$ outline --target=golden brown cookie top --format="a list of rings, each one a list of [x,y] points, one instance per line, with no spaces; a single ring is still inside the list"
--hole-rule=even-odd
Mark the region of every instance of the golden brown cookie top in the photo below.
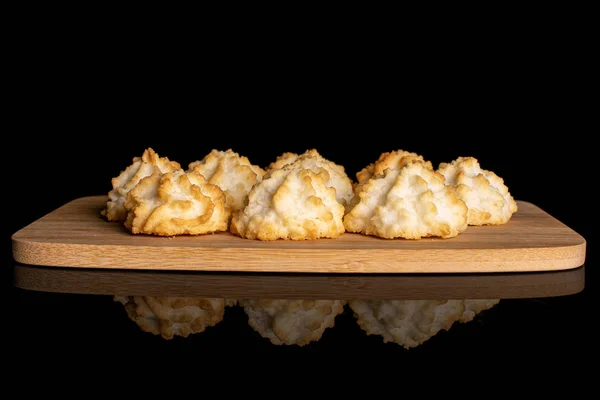
[[[226,194],[227,205],[232,212],[242,209],[244,207],[247,196],[253,185],[260,181],[266,172],[258,166],[251,164],[247,157],[241,156],[230,149],[223,151],[213,150],[201,160],[190,163],[188,169],[198,172],[206,178],[209,183],[219,186]]]
[[[364,183],[374,175],[381,174],[388,168],[399,169],[411,161],[422,161],[426,167],[433,170],[431,162],[424,160],[423,156],[416,153],[400,150],[382,153],[379,157],[378,160],[364,168],[356,174],[359,184]]]
[[[195,235],[227,230],[227,224],[230,214],[225,205],[225,196],[223,192],[218,186],[208,183],[204,177],[197,172],[180,170],[164,174],[156,173],[141,180],[135,188],[130,191],[125,202],[125,207],[128,213],[125,225],[133,234],[150,234],[164,236],[185,235],[183,234]]]
[[[454,187],[460,199],[464,201],[468,208],[468,225],[495,225],[507,223],[518,208],[503,180],[493,172],[481,169],[478,160],[472,157],[460,157],[450,163],[441,163],[437,171],[444,176],[446,184]]]
[[[343,234],[344,230],[342,219],[344,212],[344,207],[335,199],[336,192],[334,188],[326,186],[329,179],[329,173],[323,167],[316,173],[309,169],[291,169],[285,168],[271,171],[265,175],[262,181],[255,185],[249,193],[247,206],[233,215],[230,229],[232,233],[249,239],[270,240],[285,239],[298,240],[315,239],[323,237],[333,238]]]
[[[445,185],[443,176],[430,169],[428,164],[420,161],[411,161],[399,169],[386,169],[383,174],[375,175],[365,183],[357,194],[358,202],[344,218],[344,224],[347,231],[377,236],[390,239],[396,238],[415,239],[426,237],[438,237],[447,238],[455,236],[466,229],[467,208],[462,200],[458,199],[453,188]]]
[[[112,184],[113,188],[108,195],[109,199],[106,207],[102,213],[109,221],[124,221],[127,214],[124,205],[125,199],[127,195],[142,179],[155,173],[162,173],[171,172],[180,169],[180,164],[174,161],[170,161],[167,157],[161,157],[151,148],[147,148],[143,153],[141,157],[134,157],[132,164],[120,173],[120,175],[112,179]]]
[[[325,183],[330,187],[336,188],[336,198],[338,202],[347,208],[354,196],[353,187],[353,183],[346,173],[344,167],[329,160],[321,156],[316,149],[308,149],[304,154],[285,153],[279,156],[276,161],[269,166],[268,172],[278,169],[284,168],[289,169],[308,169],[316,173],[323,169],[327,171],[329,175],[329,180]]]

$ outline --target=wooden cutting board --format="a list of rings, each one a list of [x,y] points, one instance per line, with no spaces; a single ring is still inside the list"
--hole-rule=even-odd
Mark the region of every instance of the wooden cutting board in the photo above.
[[[170,238],[130,234],[121,223],[108,222],[99,214],[106,202],[106,195],[81,198],[68,203],[12,235],[13,257],[17,262],[30,265],[151,270],[223,271],[254,272],[394,273],[483,273],[564,270],[582,266],[585,260],[586,243],[583,237],[533,204],[518,200],[519,210],[507,224],[498,226],[471,227],[456,237],[448,239],[430,238],[418,240],[386,239],[347,233],[335,239],[321,239],[309,241],[276,241],[268,242],[244,239],[225,232],[200,236],[179,236]]]

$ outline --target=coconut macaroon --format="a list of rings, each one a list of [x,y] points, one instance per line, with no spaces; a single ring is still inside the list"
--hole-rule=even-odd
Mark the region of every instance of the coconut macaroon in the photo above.
[[[228,305],[226,299],[216,298],[157,297],[141,296],[114,296],[114,300],[124,305],[130,319],[136,323],[143,331],[162,336],[166,339],[171,339],[175,336],[187,337],[191,334],[203,332],[207,328],[215,325],[223,319],[225,307]]]
[[[328,187],[333,187],[336,191],[336,198],[338,202],[347,208],[354,197],[353,187],[353,183],[346,173],[344,167],[333,162],[321,156],[316,149],[311,149],[300,155],[293,153],[284,153],[278,157],[274,162],[269,165],[268,171],[284,168],[301,169],[309,169],[316,173],[321,169],[325,169],[328,173],[330,178],[327,183]]]
[[[264,176],[263,180],[255,185],[249,193],[247,206],[233,215],[230,228],[232,233],[248,239],[270,240],[285,239],[300,240],[337,237],[345,232],[342,220],[344,213],[344,207],[336,199],[336,190],[328,185],[330,177],[326,169],[321,169],[316,173],[309,169],[295,169],[287,168],[272,170]]]
[[[444,177],[429,168],[426,163],[419,161],[412,161],[399,169],[386,169],[383,174],[375,175],[365,184],[357,194],[359,201],[344,218],[344,224],[347,231],[391,239],[395,238],[418,239],[425,237],[435,237],[448,238],[456,236],[467,228],[467,206],[457,197],[453,188],[444,184]]]
[[[419,154],[402,150],[394,150],[396,151],[382,153],[376,162],[370,164],[357,173],[356,176],[359,184],[366,183],[373,175],[382,174],[387,168],[399,169],[408,163],[415,160],[423,162],[425,166],[432,170],[434,169],[430,161],[427,161]]]
[[[259,300],[240,300],[239,302],[247,314],[249,325],[263,337],[269,339],[274,345],[296,345],[303,346],[313,341],[318,341],[326,329],[334,326],[335,317],[343,312],[345,301],[341,300],[295,300],[261,299]]]
[[[237,153],[229,149],[225,151],[219,151],[214,149],[201,160],[193,162],[188,165],[188,169],[198,172],[210,183],[219,186],[224,192],[226,196],[226,203],[231,212],[242,209],[245,205],[245,201],[252,186],[261,180],[265,173],[264,169],[250,163],[247,157],[241,156]]]
[[[275,161],[274,161],[267,167],[267,171],[270,171],[276,169],[280,169],[287,165],[292,163],[298,159],[299,158],[299,154],[289,152],[285,152],[277,157]],[[312,151],[316,152],[316,150]]]
[[[477,159],[470,157],[460,157],[450,163],[441,163],[437,171],[444,176],[447,184],[455,187],[458,195],[466,204],[468,208],[468,225],[497,225],[507,223],[518,208],[515,202],[503,180],[493,172],[481,169]]]
[[[426,167],[433,170],[433,167],[430,161],[427,161],[419,154],[402,150],[396,150],[394,151],[381,153],[377,161],[368,165],[356,174],[357,182],[354,186],[354,193],[357,194],[361,191],[363,186],[375,175],[383,174],[386,169],[400,169],[408,163],[414,161],[422,161]],[[350,204],[352,208],[360,201],[359,197],[355,195]]]
[[[126,228],[135,234],[150,234],[162,236],[187,235],[197,235],[227,230],[230,213],[225,204],[225,194],[218,186],[208,183],[204,177],[197,172],[180,170],[164,174],[154,174],[141,180],[137,186],[129,192],[125,204],[128,214],[125,223]]]
[[[159,157],[157,153],[151,148],[147,148],[144,152],[141,157],[134,157],[132,164],[120,173],[120,175],[112,179],[112,189],[108,194],[109,199],[107,203],[106,208],[102,210],[102,215],[106,217],[109,221],[124,221],[127,215],[124,205],[127,195],[142,179],[155,173],[163,173],[172,172],[180,169],[180,164],[170,160],[166,157]]]
[[[442,330],[449,330],[456,321],[466,322],[471,321],[476,314],[497,304],[499,300],[374,300],[370,301],[358,300],[352,300],[347,303],[353,311],[359,325],[368,335],[378,335],[382,337],[384,342],[394,342],[408,349],[416,347],[425,342]]]

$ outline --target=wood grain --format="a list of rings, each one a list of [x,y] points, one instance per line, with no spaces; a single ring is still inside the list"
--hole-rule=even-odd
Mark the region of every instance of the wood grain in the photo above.
[[[180,236],[169,238],[131,234],[120,224],[104,220],[99,213],[106,201],[105,195],[75,199],[12,235],[13,257],[19,263],[34,265],[74,267],[162,270],[334,273],[474,273],[561,270],[579,267],[584,263],[586,247],[584,238],[559,221],[531,203],[518,201],[519,210],[507,224],[498,226],[470,227],[458,236],[450,239],[388,240],[356,234],[347,233],[336,239],[322,239],[307,241],[284,241],[266,242],[240,238],[226,232],[199,236]]]
[[[460,274],[323,274],[269,273],[234,273],[167,271],[115,270],[82,268],[41,267],[17,264],[14,268],[14,284],[19,288],[36,291],[85,294],[233,298],[314,299],[424,299],[531,298],[563,296],[578,293],[584,289],[585,267],[561,271],[522,273]]]

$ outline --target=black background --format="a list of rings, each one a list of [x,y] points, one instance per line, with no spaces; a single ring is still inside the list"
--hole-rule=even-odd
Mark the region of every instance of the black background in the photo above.
[[[256,60],[241,57],[233,62],[206,61],[155,63],[151,57],[132,63],[126,51],[107,59],[77,47],[74,52],[50,52],[42,45],[34,57],[21,64],[19,86],[8,110],[13,124],[3,141],[3,153],[8,155],[3,193],[7,285],[3,295],[8,296],[9,318],[4,321],[11,345],[21,350],[15,365],[50,365],[55,358],[92,364],[103,361],[116,364],[139,363],[143,357],[173,361],[226,357],[232,360],[259,353],[286,362],[298,360],[326,360],[337,357],[366,357],[408,365],[419,360],[434,360],[444,366],[451,360],[472,360],[481,365],[509,358],[530,366],[547,365],[557,359],[585,357],[597,349],[590,328],[596,258],[593,240],[597,182],[589,127],[585,123],[591,105],[580,101],[578,76],[558,65],[552,55],[530,54],[526,45],[505,58],[479,48],[479,56],[465,61],[457,54],[442,53],[434,62],[412,62],[409,71],[382,61],[363,70],[353,63],[297,62],[288,54],[284,61],[255,65]],[[223,323],[190,338],[167,341],[139,330],[126,316],[122,307],[106,296],[35,293],[12,288],[10,234],[69,201],[84,196],[108,193],[111,180],[147,147],[184,165],[205,156],[211,149],[232,149],[264,167],[284,151],[301,152],[314,147],[325,157],[344,166],[350,177],[385,151],[400,149],[417,152],[436,164],[463,156],[475,156],[483,167],[501,175],[515,198],[536,204],[587,238],[586,289],[580,294],[557,298],[505,300],[469,324],[458,325],[410,351],[362,333],[348,310],[337,318],[335,328],[327,330],[320,341],[301,348],[273,346],[250,328],[241,309],[228,309]]]

